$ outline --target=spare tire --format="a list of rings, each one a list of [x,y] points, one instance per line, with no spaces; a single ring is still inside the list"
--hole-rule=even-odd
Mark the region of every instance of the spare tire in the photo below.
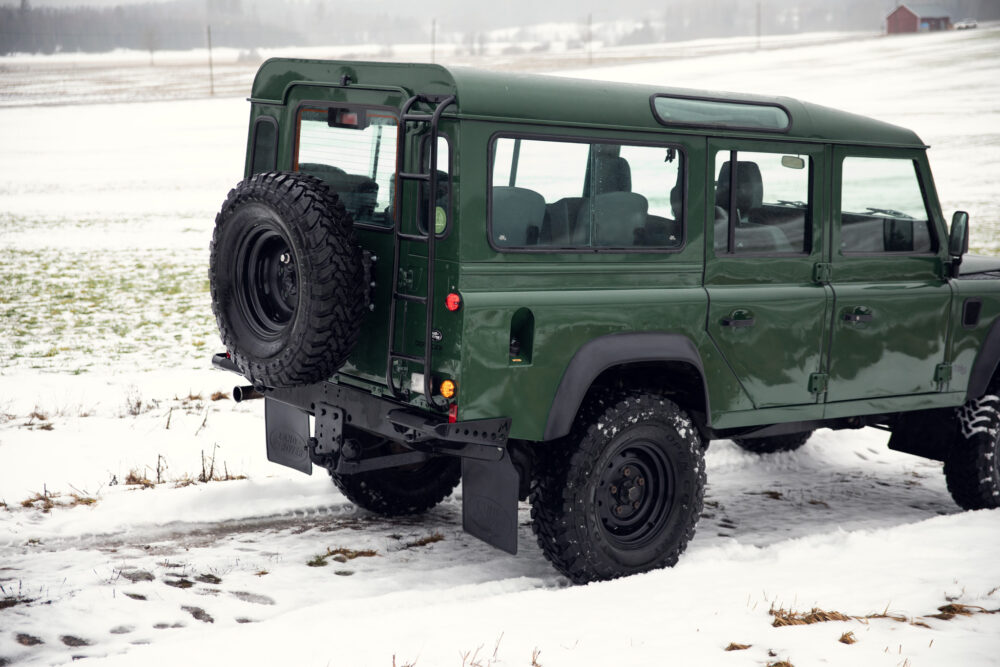
[[[362,255],[349,213],[322,181],[301,173],[261,173],[241,182],[231,191],[216,218],[210,254],[210,282],[212,305],[222,340],[238,369],[256,386],[289,387],[326,380],[343,364],[357,341],[365,305],[365,282]]]

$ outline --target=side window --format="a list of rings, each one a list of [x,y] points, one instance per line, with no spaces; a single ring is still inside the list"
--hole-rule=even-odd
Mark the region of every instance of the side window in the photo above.
[[[732,253],[797,254],[809,252],[811,245],[811,158],[793,154],[740,151],[718,151],[716,155],[716,163],[719,167],[715,186],[714,233],[714,246],[717,253]]]
[[[451,180],[452,176],[451,160],[452,156],[449,142],[446,136],[440,135],[437,142],[437,160],[436,164],[437,178],[437,191],[435,196],[434,219],[435,233],[440,236],[444,234],[451,218]],[[427,190],[429,183],[420,182],[420,207],[418,215],[419,228],[422,233],[426,233],[427,227],[426,221],[428,213]],[[428,167],[431,157],[429,137],[423,141],[421,148],[422,167],[425,173],[429,173]]]
[[[390,226],[393,222],[392,207],[395,181],[397,120],[395,116],[380,110],[353,108],[330,108],[326,109],[304,108],[299,111],[298,139],[296,149],[295,170],[311,174],[326,182],[352,215],[356,223]]]
[[[635,248],[668,249],[680,247],[683,241],[683,155],[675,148],[663,146],[644,146],[500,137],[494,141],[491,192],[490,231],[493,245],[500,248],[565,249]]]
[[[912,160],[862,157],[848,157],[843,160],[841,188],[840,248],[845,253],[928,253],[935,249],[928,215],[917,174],[915,164]]]
[[[257,119],[254,125],[254,134],[251,173],[254,174],[276,170],[277,152],[277,124],[274,119],[266,116]]]

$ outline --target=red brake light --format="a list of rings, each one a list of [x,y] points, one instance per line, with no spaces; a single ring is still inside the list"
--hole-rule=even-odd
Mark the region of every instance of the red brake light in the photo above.
[[[447,310],[453,312],[458,310],[461,306],[462,300],[459,294],[453,292],[448,294],[446,298],[445,303]]]
[[[448,415],[448,422],[453,424],[457,422],[457,412],[458,408],[457,404],[453,403],[449,406]]]

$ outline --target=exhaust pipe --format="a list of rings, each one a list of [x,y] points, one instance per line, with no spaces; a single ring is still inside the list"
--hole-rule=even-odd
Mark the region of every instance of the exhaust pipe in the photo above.
[[[233,388],[232,395],[235,402],[237,403],[248,400],[264,398],[263,394],[255,390],[253,386],[237,386]]]

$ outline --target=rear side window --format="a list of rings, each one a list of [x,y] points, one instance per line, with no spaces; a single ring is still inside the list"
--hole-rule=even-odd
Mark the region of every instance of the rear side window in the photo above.
[[[841,186],[840,248],[845,253],[928,253],[933,251],[935,246],[925,203],[916,170],[916,165],[912,160],[862,157],[848,157],[843,160]]]
[[[683,243],[684,160],[682,153],[673,147],[507,137],[499,137],[493,143],[490,203],[490,239],[494,247],[543,250],[628,249],[678,249]]]
[[[300,110],[295,161],[295,170],[314,175],[327,183],[352,215],[356,223],[389,226],[393,223],[392,205],[395,186],[397,118],[388,111],[360,108],[304,108]]]
[[[714,246],[717,253],[752,254],[797,254],[809,252],[811,245],[811,162],[808,157],[793,154],[740,151],[719,151],[716,155],[717,170],[714,205]]]
[[[277,153],[277,139],[278,129],[277,122],[272,118],[264,116],[255,121],[251,174],[273,171],[276,169]]]

